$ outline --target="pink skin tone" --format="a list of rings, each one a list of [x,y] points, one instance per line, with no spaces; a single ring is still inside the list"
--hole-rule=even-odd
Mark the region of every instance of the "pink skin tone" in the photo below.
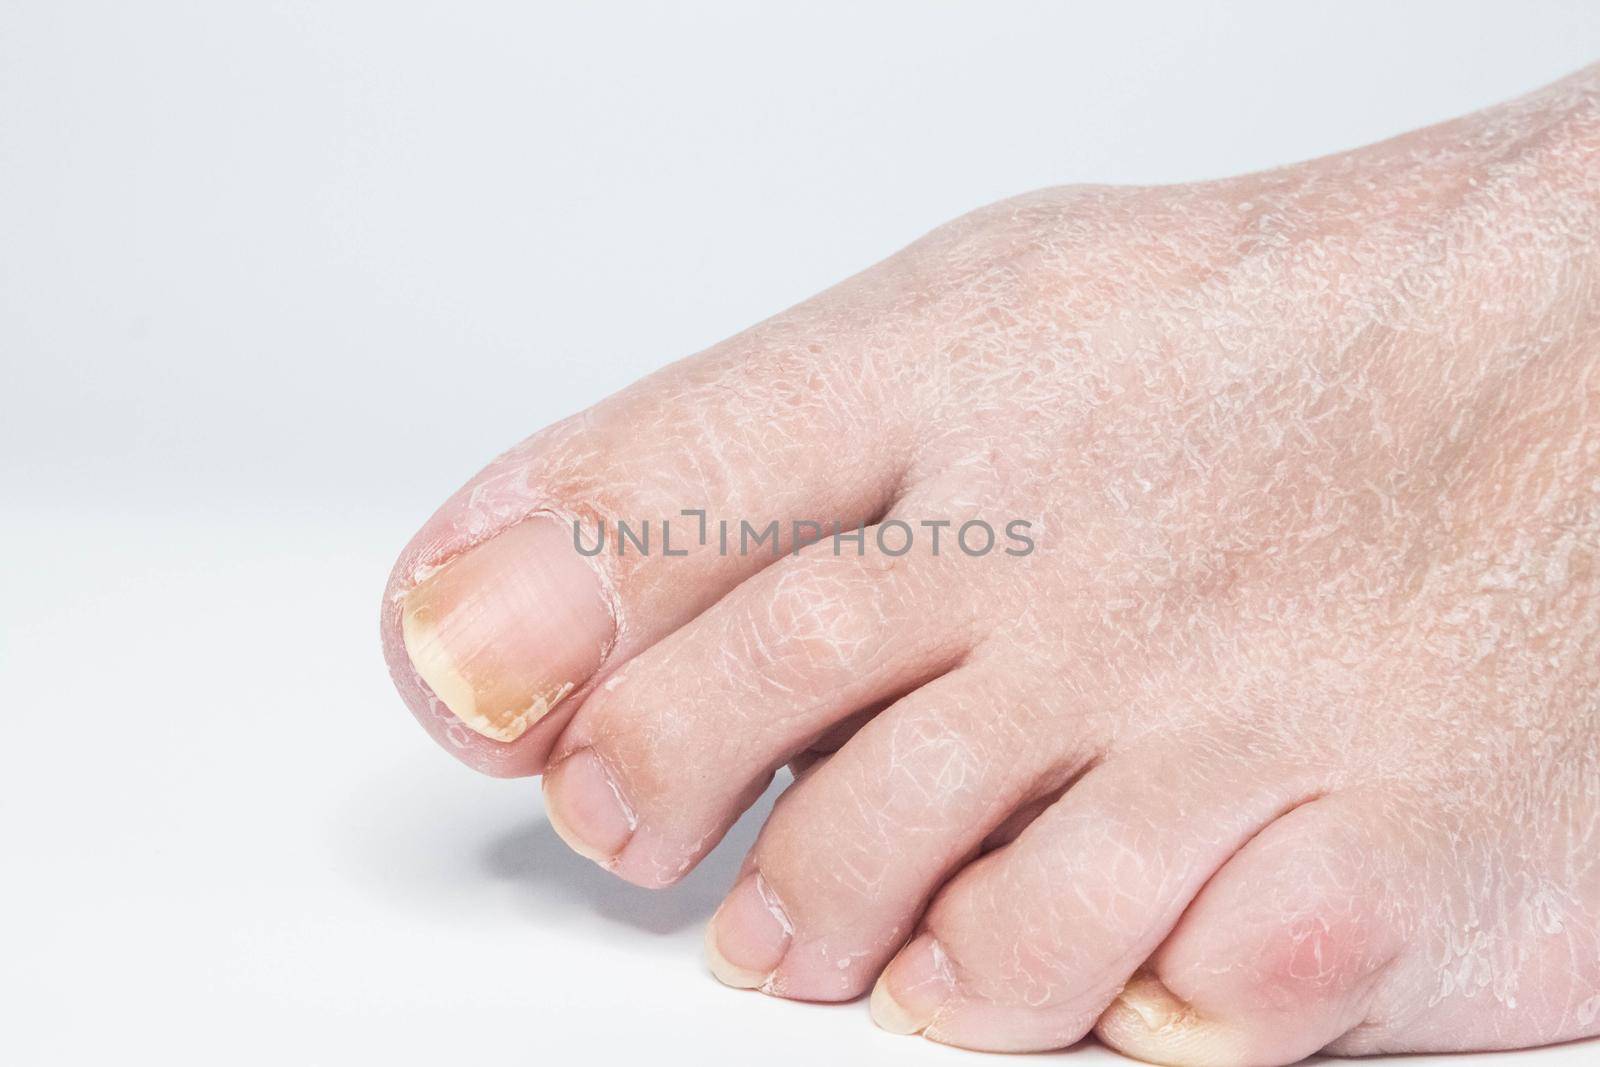
[[[1132,1056],[1163,1063],[1289,1063],[1312,1053],[1492,1049],[1580,1038],[1600,1027],[1600,67],[1530,97],[1368,148],[1267,173],[1189,187],[1051,189],[977,211],[822,295],[536,434],[489,465],[435,514],[400,557],[384,600],[383,639],[397,687],[428,731],[466,763],[495,776],[542,775],[550,821],[574,848],[634,884],[665,887],[694,867],[786,762],[798,768],[706,935],[713,972],[730,984],[806,1000],[871,999],[882,1027],[981,1050],[1064,1048],[1092,1032]],[[738,522],[953,520],[937,556],[922,533],[904,556],[814,544],[795,555],[700,546],[683,508]],[[1037,551],[972,557],[949,549],[955,525],[1030,520]],[[574,552],[571,521],[653,524],[652,552]],[[684,556],[660,552],[662,518]]]

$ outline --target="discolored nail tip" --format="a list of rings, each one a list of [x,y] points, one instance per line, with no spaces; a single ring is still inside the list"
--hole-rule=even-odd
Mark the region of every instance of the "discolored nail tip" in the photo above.
[[[608,870],[615,871],[618,862],[616,856],[590,845],[582,839],[560,813],[556,805],[547,803],[545,810],[548,823],[562,841],[575,853]]]
[[[920,1034],[925,1028],[928,1021],[919,1019],[893,998],[888,989],[887,983],[880,979],[875,985],[870,998],[869,1011],[874,1024],[889,1033],[906,1036]]]
[[[1158,979],[1147,975],[1140,975],[1131,980],[1112,1005],[1113,1010],[1119,1009],[1136,1017],[1143,1026],[1152,1033],[1158,1033],[1180,1023],[1186,1015],[1187,1008],[1172,995]]]
[[[1129,1056],[1147,1062],[1185,1067],[1214,1067],[1260,1061],[1260,1051],[1246,1031],[1201,1016],[1187,1003],[1177,998],[1154,976],[1137,975],[1103,1013],[1095,1029],[1103,1042]]]
[[[402,610],[402,640],[407,655],[415,672],[439,700],[459,719],[479,732],[494,726],[478,713],[475,689],[460,672],[438,638],[437,630],[413,610]]]
[[[714,924],[707,927],[704,944],[706,961],[713,976],[724,985],[738,989],[758,989],[767,981],[768,975],[734,965],[721,952],[716,942],[715,929]]]

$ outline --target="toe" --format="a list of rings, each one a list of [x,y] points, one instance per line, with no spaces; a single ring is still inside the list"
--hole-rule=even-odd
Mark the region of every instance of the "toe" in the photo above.
[[[1259,834],[1212,878],[1163,947],[1102,1016],[1095,1030],[1106,1044],[1143,1061],[1189,1067],[1235,1064],[1291,1064],[1322,1049],[1364,1021],[1378,983],[1400,948],[1392,894],[1374,857],[1393,853],[1388,843],[1372,839],[1372,821],[1358,804],[1342,797],[1317,800],[1291,811]]]
[[[958,873],[931,905],[920,933],[884,971],[874,996],[875,1016],[887,1029],[918,1031],[935,1040],[981,1050],[1022,1051],[1065,1047],[1084,1036],[1137,968],[1161,942],[1208,878],[1259,829],[1316,792],[1313,774],[1261,756],[1250,738],[1213,731],[1193,737],[1177,734],[1110,757],[1085,775],[1011,843]]]
[[[908,406],[888,396],[866,395],[868,384],[893,378],[868,366],[875,356],[822,303],[801,308],[644,381],[585,412],[537,434],[490,465],[439,510],[403,552],[386,590],[382,618],[385,648],[396,685],[420,720],[445,746],[479,769],[504,775],[537,773],[571,709],[614,668],[689,620],[812,531],[797,520],[852,527],[881,515],[898,487],[910,431],[891,414]],[[863,406],[889,416],[857,418]]]
[[[688,871],[762,792],[775,770],[864,707],[914,688],[952,668],[972,646],[976,615],[950,574],[960,563],[935,556],[836,555],[826,541],[773,567],[736,588],[716,606],[631,662],[583,705],[555,748],[544,784],[547,809],[577,847],[629,881],[648,886],[667,885]]]
[[[790,998],[838,1001],[863,995],[890,956],[905,942],[928,898],[949,873],[976,852],[986,836],[1029,799],[1058,786],[1089,758],[1090,746],[1080,730],[1041,728],[1070,717],[1046,713],[1036,695],[1024,693],[994,663],[970,664],[915,691],[880,714],[780,800],[746,862],[744,875],[712,922],[707,936],[713,962],[733,960],[741,964],[732,982]],[[782,921],[750,922],[764,913],[782,915]],[[775,909],[756,909],[757,899],[778,905]]]

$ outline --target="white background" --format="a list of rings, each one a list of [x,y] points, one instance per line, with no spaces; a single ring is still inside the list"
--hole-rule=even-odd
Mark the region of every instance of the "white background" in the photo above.
[[[722,990],[701,969],[698,936],[753,833],[752,819],[685,886],[658,896],[621,885],[563,849],[546,826],[533,783],[484,780],[433,748],[390,692],[374,633],[379,593],[391,558],[432,507],[492,453],[646,372],[805,297],[967,208],[1036,186],[1066,182],[1164,182],[1223,175],[1341,149],[1495,102],[1600,58],[1600,7],[1590,3],[1093,4],[968,2],[759,4],[3,2],[0,15],[0,826],[0,1062],[329,1062],[978,1063],[980,1058],[874,1032],[862,1004],[816,1008]],[[1541,1065],[1593,1061],[1593,1044],[1471,1062]]]

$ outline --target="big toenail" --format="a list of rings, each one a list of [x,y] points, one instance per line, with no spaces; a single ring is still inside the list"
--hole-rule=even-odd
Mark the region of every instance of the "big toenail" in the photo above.
[[[892,960],[875,985],[870,1000],[871,1017],[876,1025],[891,1033],[909,1035],[923,1032],[931,1025],[954,991],[954,982],[948,960],[937,940],[924,933],[912,941]]]
[[[577,751],[546,770],[542,784],[548,821],[557,834],[576,852],[604,866],[610,866],[628,842],[637,824],[636,818],[599,756],[590,748]]]
[[[417,585],[405,598],[402,619],[403,642],[414,669],[434,694],[464,724],[485,737],[506,743],[519,737],[597,671],[615,635],[615,623],[596,572],[574,548],[569,527],[552,516],[540,514],[515,525],[452,560]]]
[[[709,968],[719,981],[736,988],[761,988],[780,964],[790,944],[793,928],[780,902],[760,872],[745,877],[727,897],[707,927],[705,945]]]

